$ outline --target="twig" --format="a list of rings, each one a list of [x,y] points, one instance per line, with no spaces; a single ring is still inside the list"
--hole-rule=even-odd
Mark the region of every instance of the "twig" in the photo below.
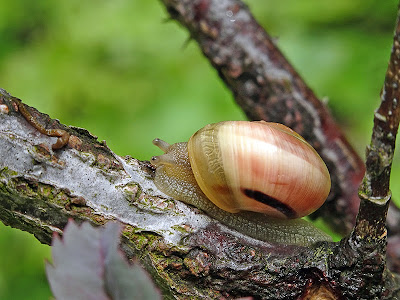
[[[400,115],[400,107],[399,103],[400,97],[400,10],[399,12],[395,32],[391,55],[381,95],[381,103],[374,116],[374,126],[370,145],[367,149],[366,171],[359,193],[361,201],[359,213],[357,217],[356,225],[352,233],[350,242],[355,243],[360,247],[369,247],[371,242],[380,246],[382,252],[385,253],[387,236],[386,225],[386,217],[391,197],[391,193],[389,188],[391,169],[394,154],[396,137],[399,125]]]

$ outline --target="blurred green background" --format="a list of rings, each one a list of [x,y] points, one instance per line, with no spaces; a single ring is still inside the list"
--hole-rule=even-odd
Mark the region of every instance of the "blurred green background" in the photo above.
[[[244,119],[244,115],[237,107],[228,91],[200,52],[194,41],[186,45],[189,33],[174,22],[167,22],[167,14],[159,1],[141,0],[72,0],[55,2],[50,0],[0,0],[0,87],[65,124],[86,128],[103,140],[119,155],[129,155],[144,160],[160,152],[151,144],[152,138],[159,137],[171,142],[186,141],[191,134],[206,124],[223,120]],[[347,0],[330,1],[326,0],[280,0],[279,5],[273,0],[246,0],[259,22],[276,38],[278,45],[320,98],[327,97],[330,107],[355,147],[362,155],[371,135],[373,112],[377,106],[390,51],[397,8],[397,1]],[[41,244],[31,235],[0,224],[0,299],[48,299],[51,294],[44,274],[44,258],[50,258],[50,248]],[[400,173],[399,163],[400,158],[396,156],[392,182],[397,183]],[[392,184],[394,197],[400,198],[400,186]]]

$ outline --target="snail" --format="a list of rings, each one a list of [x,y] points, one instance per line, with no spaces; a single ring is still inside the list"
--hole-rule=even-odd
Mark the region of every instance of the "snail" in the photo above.
[[[156,186],[167,195],[203,210],[210,216],[231,228],[256,239],[273,243],[302,245],[306,246],[318,241],[331,241],[330,236],[318,229],[312,224],[300,218],[313,212],[323,204],[329,193],[331,184],[328,169],[316,151],[296,132],[281,124],[262,121],[226,121],[208,125],[193,134],[187,143],[178,143],[171,145],[160,139],[153,140],[153,144],[159,147],[165,154],[152,157],[151,162],[156,168],[154,180]]]

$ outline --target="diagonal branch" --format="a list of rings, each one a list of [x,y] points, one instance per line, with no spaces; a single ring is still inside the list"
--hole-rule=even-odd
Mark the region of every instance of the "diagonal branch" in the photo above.
[[[331,193],[323,207],[315,213],[314,218],[322,217],[333,230],[342,234],[348,233],[353,227],[359,204],[357,189],[365,170],[364,164],[344,136],[325,105],[314,94],[282,54],[266,31],[258,24],[245,4],[238,0],[200,0],[196,1],[178,0],[162,0],[170,16],[189,30],[191,36],[199,45],[203,53],[211,63],[233,94],[237,102],[250,120],[265,120],[284,124],[298,132],[316,149],[327,165],[331,175],[332,183]]]
[[[245,112],[249,119],[256,120],[262,119],[285,124],[301,134],[319,153],[327,165],[331,175],[332,183],[331,193],[326,202],[312,217],[321,217],[334,231],[344,234],[349,233],[353,227],[359,206],[358,187],[364,175],[365,167],[363,162],[348,142],[331,115],[328,109],[316,96],[282,54],[274,43],[274,41],[256,21],[246,5],[238,0],[200,0],[196,1],[176,0],[161,0],[171,17],[188,29],[192,38],[196,40],[204,54],[211,63],[233,94],[237,102]],[[394,203],[390,203],[388,219],[388,230],[392,237],[389,242],[389,261],[394,270],[400,271],[400,257],[396,249],[400,244],[400,239],[396,236],[400,231],[400,211]]]

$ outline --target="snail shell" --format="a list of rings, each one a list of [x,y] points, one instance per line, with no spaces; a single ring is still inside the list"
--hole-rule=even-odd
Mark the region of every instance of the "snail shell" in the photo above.
[[[196,132],[187,143],[179,143],[171,145],[158,139],[152,141],[166,153],[152,158],[152,164],[156,165],[155,183],[158,188],[168,195],[198,207],[228,226],[258,239],[281,243],[306,245],[319,240],[330,240],[328,236],[304,220],[287,220],[301,217],[310,214],[322,205],[330,191],[330,175],[324,163],[317,153],[301,136],[282,124],[264,122],[228,121],[208,125]]]
[[[190,162],[196,180],[201,189],[210,200],[219,207],[234,214],[240,211],[253,211],[263,213],[278,218],[297,218],[310,214],[323,204],[330,191],[330,177],[326,166],[314,149],[299,135],[284,125],[275,123],[238,121],[236,122],[224,122],[208,125],[194,134],[188,142],[188,150]]]

